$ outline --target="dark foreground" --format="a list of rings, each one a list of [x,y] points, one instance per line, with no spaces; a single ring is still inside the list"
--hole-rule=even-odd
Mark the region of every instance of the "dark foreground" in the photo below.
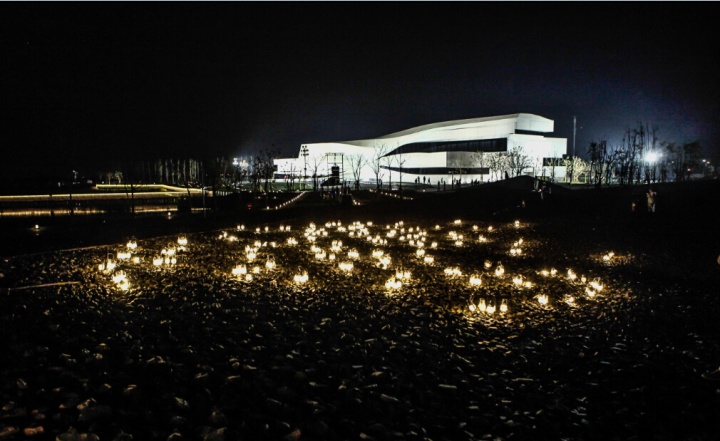
[[[610,439],[711,440],[720,432],[720,384],[701,375],[720,366],[718,272],[712,251],[717,232],[700,239],[711,224],[702,208],[686,217],[609,215],[564,206],[552,211],[530,203],[527,212],[509,208],[455,224],[446,212],[408,215],[381,209],[388,221],[359,214],[354,220],[375,222],[370,233],[386,238],[385,224],[427,232],[426,251],[436,262],[424,264],[407,241],[391,238],[385,246],[351,236],[337,226],[327,225],[328,236],[317,233],[316,245],[329,252],[332,240],[343,240],[338,262],[354,247],[361,253],[350,276],[339,271],[336,262],[317,261],[303,232],[309,221],[288,221],[292,232],[280,231],[280,222],[268,220],[268,232],[226,230],[236,243],[214,233],[188,235],[189,245],[174,267],[158,268],[149,263],[178,236],[141,240],[136,254],[143,262],[121,264],[132,285],[122,292],[96,265],[121,245],[7,258],[0,269],[0,328],[3,344],[0,354],[0,439],[205,440],[337,440]],[[468,306],[479,298],[496,305],[506,300],[508,313],[471,313]],[[383,283],[401,267],[413,275],[399,290],[386,289]],[[605,284],[594,297],[587,296],[588,283],[567,278],[567,269]],[[261,266],[253,281],[238,280],[231,270],[241,262],[249,268]],[[383,269],[370,251],[381,249],[393,259],[389,269]],[[293,284],[293,275],[307,269],[310,280],[304,285]],[[245,249],[260,240],[257,260],[249,261]],[[518,274],[534,285],[522,289],[511,281]],[[508,251],[522,237],[522,256],[510,256]],[[470,287],[468,275],[483,275],[481,287]],[[449,238],[450,230],[465,235],[462,247]],[[447,277],[444,268],[461,268],[463,276]],[[506,270],[504,277],[493,276],[500,261]],[[263,266],[271,256],[278,266],[271,271]],[[556,276],[544,277],[541,270],[557,268]],[[539,295],[548,295],[548,306],[538,304]],[[606,262],[601,257],[611,250],[616,256]],[[289,237],[297,238],[298,246],[286,245]],[[486,244],[476,241],[481,233],[489,239]],[[79,283],[37,287],[62,282]]]

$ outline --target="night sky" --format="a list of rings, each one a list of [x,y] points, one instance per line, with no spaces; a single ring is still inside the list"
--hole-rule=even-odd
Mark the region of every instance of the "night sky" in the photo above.
[[[720,36],[714,2],[702,3],[345,3],[3,3],[0,7],[0,142],[3,154],[0,171],[4,177],[64,175],[74,169],[92,177],[98,172],[122,167],[123,163],[158,158],[202,158],[245,155],[267,147],[295,156],[301,143],[372,138],[427,123],[522,112],[533,113],[555,120],[555,136],[566,137],[572,150],[572,117],[578,117],[577,151],[581,154],[592,139],[618,143],[623,131],[641,121],[657,127],[660,139],[681,143],[698,139],[718,160],[720,101]]]

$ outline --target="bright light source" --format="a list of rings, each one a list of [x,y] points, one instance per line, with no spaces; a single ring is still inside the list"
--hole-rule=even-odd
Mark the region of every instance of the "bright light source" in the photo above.
[[[656,152],[650,152],[646,154],[645,158],[647,162],[652,163],[656,162],[660,157],[662,155]]]

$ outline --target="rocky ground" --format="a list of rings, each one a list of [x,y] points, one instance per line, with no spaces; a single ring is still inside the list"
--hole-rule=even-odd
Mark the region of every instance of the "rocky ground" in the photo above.
[[[465,218],[420,198],[400,205],[383,205],[377,210],[317,213],[316,228],[309,228],[313,211],[286,220],[268,219],[246,227],[189,234],[187,249],[175,251],[175,265],[153,265],[164,249],[178,248],[177,235],[140,239],[130,261],[116,258],[125,243],[5,258],[0,266],[0,328],[3,343],[0,355],[0,439],[121,440],[336,440],[611,439],[710,440],[720,434],[720,384],[701,375],[720,366],[717,284],[716,239],[708,213],[699,210],[692,216],[611,215],[610,203],[593,212],[558,194],[552,212],[526,194],[509,192],[505,204],[481,199],[494,209]],[[99,271],[110,252],[118,266],[112,271]],[[111,279],[122,270],[127,278],[127,290]],[[528,197],[527,209],[518,209],[517,197]],[[338,268],[340,263],[354,263],[350,273]],[[324,223],[337,213],[347,221]],[[480,311],[481,300],[496,311]],[[472,276],[482,279],[480,286],[469,283]],[[294,282],[307,271],[307,283]],[[400,287],[385,286],[393,278]],[[238,274],[242,264],[250,275]]]

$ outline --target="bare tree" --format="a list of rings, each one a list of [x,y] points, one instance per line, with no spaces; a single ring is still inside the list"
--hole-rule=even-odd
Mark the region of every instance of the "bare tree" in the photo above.
[[[288,191],[292,191],[294,188],[294,182],[297,178],[297,174],[300,170],[296,168],[294,160],[292,161],[288,169],[284,170],[285,176],[286,186]]]
[[[322,158],[314,156],[311,163],[310,162],[311,167],[313,182],[313,191],[317,191],[319,186],[319,182],[318,181],[320,177],[319,174],[320,167],[322,163]]]
[[[590,143],[588,150],[590,158],[591,172],[595,186],[600,187],[602,184],[604,176],[604,167],[608,153],[606,140],[603,140],[598,142],[594,141]]]
[[[525,152],[523,146],[515,146],[508,149],[507,156],[507,165],[509,169],[513,174],[513,176],[519,176],[522,172],[522,171],[531,166],[531,160],[529,156]]]
[[[275,169],[274,160],[278,155],[274,150],[264,149],[251,158],[251,167],[252,171],[251,178],[254,192],[262,190],[268,193],[270,181],[274,178]]]
[[[375,176],[376,180],[376,187],[378,191],[381,189],[381,179],[383,176],[383,166],[382,164],[385,159],[384,159],[389,150],[388,144],[380,143],[375,143],[374,147],[373,145],[374,150],[372,158],[369,160],[369,164]]]
[[[482,169],[486,167],[487,159],[488,159],[484,152],[480,150],[472,153],[469,158],[471,165],[471,167],[476,168]],[[480,177],[480,181],[483,182],[483,176],[481,172]]]
[[[572,169],[572,173],[571,174],[577,182],[582,175],[586,175],[589,169],[589,164],[580,157],[578,156],[573,157],[573,158],[565,160],[565,166]],[[569,179],[569,177],[565,176]]]
[[[491,172],[495,178],[495,180],[499,180],[499,178],[506,169],[507,171],[507,158],[505,154],[501,152],[495,153],[489,153],[487,156],[487,162]]]
[[[359,190],[360,181],[362,168],[367,164],[367,161],[363,155],[358,154],[347,155],[347,159],[353,176],[355,189]]]

